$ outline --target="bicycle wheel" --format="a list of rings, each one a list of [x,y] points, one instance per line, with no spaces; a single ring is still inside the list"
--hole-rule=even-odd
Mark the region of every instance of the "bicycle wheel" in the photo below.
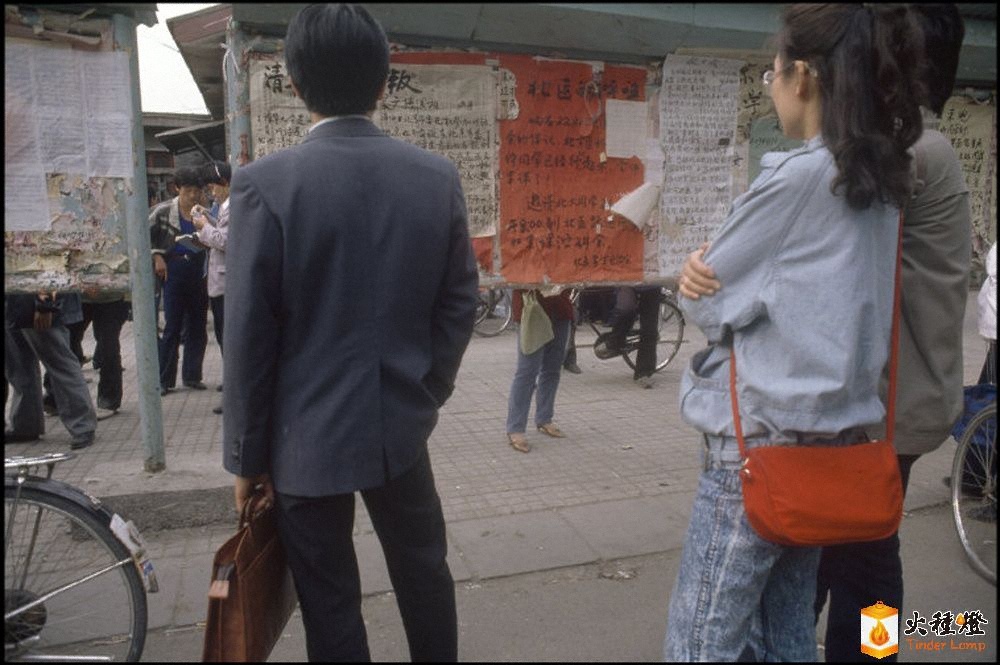
[[[955,524],[960,541],[974,570],[980,575],[995,585],[996,581],[997,548],[996,443],[996,404],[983,409],[972,418],[960,439],[954,460],[951,481],[951,500]]]
[[[479,294],[474,331],[481,336],[490,337],[497,335],[507,328],[512,320],[513,310],[511,300],[511,293],[509,289],[490,289]]]
[[[139,573],[128,550],[112,533],[102,515],[42,489],[25,484],[16,499],[17,487],[5,487],[5,660],[117,660],[138,661],[143,649],[147,625],[146,595]]]
[[[661,301],[658,322],[658,337],[657,342],[655,371],[660,371],[670,363],[676,355],[683,340],[685,321],[681,311],[674,301],[671,295],[665,294]],[[638,353],[638,335],[635,334],[635,343],[627,343],[623,357],[627,365],[634,370]],[[633,338],[632,333],[628,337]]]

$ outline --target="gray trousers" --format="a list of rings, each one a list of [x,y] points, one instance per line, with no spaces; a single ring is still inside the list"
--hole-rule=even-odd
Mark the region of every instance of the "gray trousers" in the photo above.
[[[78,360],[70,348],[68,329],[62,325],[53,325],[50,329],[42,331],[31,329],[15,329],[5,326],[5,375],[12,388],[10,427],[13,432],[21,435],[36,436],[44,433],[44,415],[42,407],[42,383],[38,360],[42,362],[50,376],[60,419],[74,439],[84,437],[96,431],[96,412]]]

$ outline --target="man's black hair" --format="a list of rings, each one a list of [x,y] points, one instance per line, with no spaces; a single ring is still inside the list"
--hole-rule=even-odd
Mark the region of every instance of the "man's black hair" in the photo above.
[[[952,94],[955,83],[961,47],[965,31],[964,22],[956,5],[951,3],[931,3],[925,4],[915,3],[910,5],[910,9],[914,12],[924,35],[926,62],[928,69],[927,79],[929,108],[937,115],[941,115],[944,105]]]
[[[231,168],[229,164],[221,161],[216,160],[203,165],[201,172],[203,181],[207,184],[229,185],[231,181]]]
[[[175,170],[173,179],[177,188],[188,186],[202,187],[205,184],[198,168],[186,167],[180,167]]]
[[[373,110],[387,78],[389,69],[389,50],[387,37],[379,24],[362,6],[347,4],[309,5],[297,13],[289,23],[284,45],[285,60],[288,72],[307,108],[325,117],[352,114],[363,114]]]

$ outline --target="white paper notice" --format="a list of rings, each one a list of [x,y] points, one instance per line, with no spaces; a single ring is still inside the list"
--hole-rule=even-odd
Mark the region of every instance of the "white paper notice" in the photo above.
[[[83,77],[83,88],[85,92],[87,115],[86,125],[88,153],[88,176],[131,177],[134,171],[131,118],[131,84],[128,56],[123,52],[106,53],[79,53]]]
[[[609,99],[606,103],[605,111],[606,119],[606,151],[608,157],[627,158],[635,156],[642,157],[646,154],[647,122],[647,102],[635,102]]]
[[[29,45],[9,40],[5,44],[5,201],[4,231],[43,231],[49,228],[50,220],[45,179],[39,152],[37,118],[31,72],[31,51]]]
[[[84,173],[87,168],[87,151],[85,125],[86,112],[84,104],[82,77],[76,53],[71,50],[53,47],[37,46],[32,48],[34,82],[36,94],[36,104],[39,112],[38,121],[41,157],[45,172]]]
[[[687,254],[712,237],[726,217],[732,199],[732,169],[742,61],[688,56],[668,55],[665,61],[660,99],[660,138],[665,157],[663,190],[661,199],[660,268],[662,276],[677,276]]]
[[[7,87],[5,112],[21,115],[25,108],[30,109],[38,157],[42,172],[108,177],[133,177],[134,169],[131,122],[131,93],[128,55],[123,52],[84,52],[43,44],[24,42],[12,46],[5,44]],[[24,131],[20,136],[28,136],[30,132]]]

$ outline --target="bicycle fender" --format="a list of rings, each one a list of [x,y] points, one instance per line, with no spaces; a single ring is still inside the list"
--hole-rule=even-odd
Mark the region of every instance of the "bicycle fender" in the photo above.
[[[30,476],[21,480],[16,476],[5,476],[5,488],[27,487],[50,493],[75,504],[85,510],[98,519],[99,523],[108,528],[131,555],[147,590],[152,593],[158,591],[158,585],[145,542],[138,530],[131,521],[127,522],[120,516],[114,513],[97,498],[68,483],[53,479],[47,479]]]
[[[16,488],[20,486],[35,488],[42,491],[51,493],[78,505],[99,518],[102,524],[110,525],[112,514],[98,499],[67,483],[53,479],[47,479],[29,476],[22,481],[16,476],[5,476],[5,488]]]

